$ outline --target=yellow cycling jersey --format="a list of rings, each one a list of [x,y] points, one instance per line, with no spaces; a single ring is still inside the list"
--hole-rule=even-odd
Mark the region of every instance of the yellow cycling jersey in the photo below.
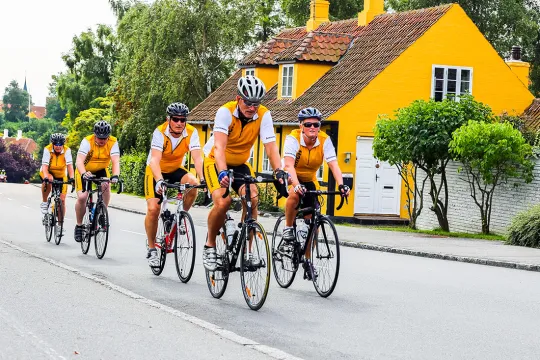
[[[173,150],[171,141],[166,133],[168,126],[168,122],[165,122],[156,129],[163,134],[163,144],[156,144],[152,143],[152,147],[157,145],[162,148],[162,157],[160,162],[160,166],[162,173],[171,173],[182,167],[183,158],[188,151],[190,151],[190,143],[195,129],[192,125],[186,124],[184,135],[180,140],[177,146]],[[186,132],[188,136],[185,136]]]
[[[70,149],[64,145],[62,152],[58,155],[54,150],[52,143],[46,146],[44,151],[48,151],[50,154],[50,159],[48,164],[48,172],[55,178],[64,178],[66,171],[67,163],[65,158],[66,152]]]
[[[249,158],[251,149],[256,141],[260,133],[262,119],[268,109],[262,105],[260,105],[257,113],[257,118],[247,123],[242,126],[242,121],[234,115],[238,104],[238,101],[231,101],[222,106],[228,109],[232,115],[232,122],[228,129],[228,136],[227,145],[225,151],[226,162],[228,166],[238,166],[247,162]],[[215,149],[213,146],[208,156],[208,159],[215,160],[214,153]]]
[[[328,137],[328,135],[321,131],[318,135],[318,145],[314,146],[311,150],[302,145],[303,141],[301,141],[302,134],[300,129],[295,129],[288,135],[297,139],[300,146],[295,156],[294,167],[298,178],[300,182],[317,181],[317,177],[316,174],[318,170],[323,163],[324,157],[324,149],[323,145]]]
[[[110,136],[107,142],[104,146],[98,146],[95,142],[95,135],[93,134],[84,138],[90,143],[90,151],[86,155],[84,162],[85,167],[86,171],[88,171],[92,173],[108,168],[111,161],[111,151],[113,146],[117,141],[116,137]]]

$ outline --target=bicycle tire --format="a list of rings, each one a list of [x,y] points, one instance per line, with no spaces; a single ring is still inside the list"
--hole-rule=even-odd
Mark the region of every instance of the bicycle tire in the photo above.
[[[97,207],[94,216],[93,222],[94,236],[95,251],[98,259],[102,259],[104,256],[108,245],[109,225],[108,212],[106,207],[103,203],[99,203]]]
[[[179,278],[183,283],[187,283],[192,276],[194,268],[196,253],[196,238],[194,224],[192,219],[189,213],[185,211],[181,211],[179,216],[175,238],[174,252],[177,274]],[[186,234],[180,234],[180,226],[182,222],[186,229]]]
[[[48,209],[49,209],[50,202],[50,198],[49,198],[47,210],[47,212],[43,217],[43,224],[45,228],[45,237],[47,242],[50,242],[52,237],[53,229],[53,216]]]
[[[208,288],[211,294],[215,298],[221,298],[225,292],[227,288],[229,277],[229,257],[226,251],[226,239],[224,238],[225,228],[222,228],[221,232],[216,237],[217,267],[215,271],[210,271],[205,269]]]
[[[168,232],[166,228],[166,224],[163,220],[161,213],[158,219],[158,230],[156,236],[155,243],[160,245],[156,247],[160,261],[160,265],[157,267],[150,267],[154,275],[159,276],[163,272],[166,260],[167,252],[167,247],[165,235]]]
[[[252,310],[258,310],[263,306],[268,294],[270,279],[270,268],[271,264],[269,244],[265,231],[261,224],[257,222],[254,222],[249,225],[249,230],[243,240],[240,262],[240,271],[242,291],[247,304]],[[246,259],[248,252],[250,233],[253,234],[251,249],[251,254],[253,259],[259,259],[259,264],[255,265],[248,263]]]
[[[311,257],[314,271],[317,274],[312,274],[312,280],[317,293],[322,297],[327,297],[331,295],[336,286],[339,274],[340,262],[340,251],[338,235],[334,225],[327,217],[320,217],[316,233],[317,241],[311,241]],[[334,259],[334,266],[330,266],[330,259]]]
[[[296,255],[294,247],[282,244],[282,239],[283,227],[285,224],[285,216],[283,215],[278,218],[272,234],[272,267],[275,279],[280,287],[287,288],[293,283],[299,266],[293,260]]]
[[[63,214],[62,201],[59,199],[55,201],[55,206],[53,218],[54,218],[54,224],[55,244],[58,245],[62,242],[61,241],[63,228],[63,219],[64,221],[63,217],[61,222],[59,219],[59,214]]]
[[[83,218],[83,234],[81,243],[81,249],[83,254],[87,254],[89,250],[90,246],[91,238],[91,231],[92,225],[90,222],[90,215],[91,209],[87,205],[85,214]]]

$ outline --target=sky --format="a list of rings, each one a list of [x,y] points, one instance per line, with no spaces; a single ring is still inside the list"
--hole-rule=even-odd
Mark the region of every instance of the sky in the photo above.
[[[67,53],[71,48],[72,38],[89,28],[95,29],[97,24],[115,25],[116,19],[109,6],[108,0],[1,0],[0,5],[0,101],[11,80],[17,80],[22,89],[26,75],[28,90],[35,105],[44,106],[48,92],[48,85],[51,81],[51,75],[67,70],[61,58],[62,53]]]

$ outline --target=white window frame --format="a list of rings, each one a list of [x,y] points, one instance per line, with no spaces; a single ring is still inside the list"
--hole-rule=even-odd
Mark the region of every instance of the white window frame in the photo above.
[[[293,90],[294,68],[294,64],[285,64],[287,65],[282,65],[282,76],[281,80],[282,84],[281,91],[281,96],[284,98],[291,98],[292,96]]]
[[[252,147],[250,151],[250,157],[248,158],[248,162],[253,168],[254,164],[254,147]]]
[[[468,94],[472,95],[473,91],[473,68],[471,67],[454,66],[444,65],[432,65],[431,88],[431,98],[435,100],[435,84],[436,86],[435,72],[438,67],[444,69],[443,82],[443,95],[442,100],[446,99],[448,95],[448,69],[454,69],[457,71],[456,82],[456,101],[459,101],[459,96],[462,95],[461,90],[461,76],[462,70],[468,70],[470,74],[469,85],[469,89]]]
[[[261,169],[262,173],[271,173],[273,172],[272,168],[270,164],[270,161],[266,153],[266,150],[263,150],[262,155],[262,164]]]
[[[245,71],[246,76],[251,75],[251,76],[255,76],[255,68],[246,68]]]

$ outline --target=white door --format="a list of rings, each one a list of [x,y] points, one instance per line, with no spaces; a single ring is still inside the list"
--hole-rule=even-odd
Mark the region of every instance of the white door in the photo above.
[[[358,214],[378,214],[399,215],[401,180],[397,168],[385,162],[380,161],[373,157],[372,143],[374,139],[370,138],[357,137],[357,143],[355,185],[355,201],[354,212]]]

